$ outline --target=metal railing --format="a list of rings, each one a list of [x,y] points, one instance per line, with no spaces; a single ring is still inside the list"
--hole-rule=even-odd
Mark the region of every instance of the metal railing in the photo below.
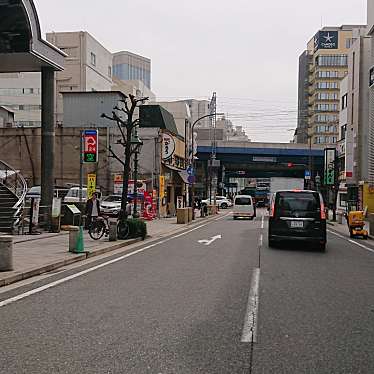
[[[25,200],[25,198],[27,191],[27,185],[26,181],[20,172],[14,169],[4,161],[0,160],[0,182],[11,192],[16,196],[18,200],[12,208],[13,210],[13,219],[14,217],[13,227],[16,228],[20,222]]]

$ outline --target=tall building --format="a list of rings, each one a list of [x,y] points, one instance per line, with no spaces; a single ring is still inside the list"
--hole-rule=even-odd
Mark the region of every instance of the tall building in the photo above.
[[[374,188],[374,53],[372,53],[371,60],[371,66],[368,73],[369,79],[369,123],[368,140],[369,144],[368,157],[368,181],[371,188]],[[367,2],[368,6],[368,24],[367,31],[368,29],[368,34],[371,38],[371,47],[374,52],[374,2],[370,1]]]
[[[299,67],[298,90],[298,121],[295,141],[299,143],[308,144],[308,120],[309,96],[309,73],[310,67],[312,63],[312,54],[308,51],[304,51],[299,58]]]
[[[47,33],[46,37],[49,42],[56,46],[68,55],[65,60],[65,70],[56,74],[56,123],[62,123],[63,119],[63,101],[62,92],[79,91],[110,91],[113,85],[112,76],[112,54],[104,47],[92,36],[87,32],[79,31],[77,32],[59,32]]]
[[[339,133],[339,96],[340,82],[348,73],[348,52],[353,42],[353,30],[358,29],[365,30],[366,26],[358,25],[344,25],[340,27],[326,27],[318,31],[315,35],[308,43],[304,56],[300,58],[299,79],[299,98],[298,131],[301,131],[300,142],[305,142],[305,138],[313,144],[323,144],[327,146],[336,146]],[[308,94],[308,110],[304,112],[306,104],[306,97]],[[308,77],[308,86],[306,83],[306,74]],[[305,131],[306,124],[308,131]],[[308,72],[305,70],[308,66]]]
[[[147,58],[135,54],[127,51],[122,51],[113,54],[113,75],[119,79],[125,81],[131,81],[136,80],[141,81],[145,84],[148,89],[151,89],[151,60]]]

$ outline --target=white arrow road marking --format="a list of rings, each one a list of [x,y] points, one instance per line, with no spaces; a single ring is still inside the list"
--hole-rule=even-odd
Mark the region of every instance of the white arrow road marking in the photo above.
[[[209,240],[205,239],[197,241],[199,242],[197,243],[203,244],[207,246],[212,244],[215,241],[219,239],[222,239],[222,235],[217,235],[213,237]]]

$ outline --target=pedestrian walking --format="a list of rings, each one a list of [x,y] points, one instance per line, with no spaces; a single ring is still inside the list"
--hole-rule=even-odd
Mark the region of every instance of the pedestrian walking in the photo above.
[[[100,216],[101,213],[100,208],[100,202],[98,198],[97,193],[92,194],[92,198],[87,201],[85,215],[86,213],[86,228],[88,228],[91,224],[93,219],[95,219]]]

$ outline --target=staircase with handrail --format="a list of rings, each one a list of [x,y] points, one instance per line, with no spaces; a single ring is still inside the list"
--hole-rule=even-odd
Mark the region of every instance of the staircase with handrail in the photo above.
[[[27,191],[27,184],[24,178],[20,172],[14,169],[5,162],[0,160],[0,232],[3,233],[13,234],[18,231],[21,225],[22,217],[24,206],[25,198]]]

